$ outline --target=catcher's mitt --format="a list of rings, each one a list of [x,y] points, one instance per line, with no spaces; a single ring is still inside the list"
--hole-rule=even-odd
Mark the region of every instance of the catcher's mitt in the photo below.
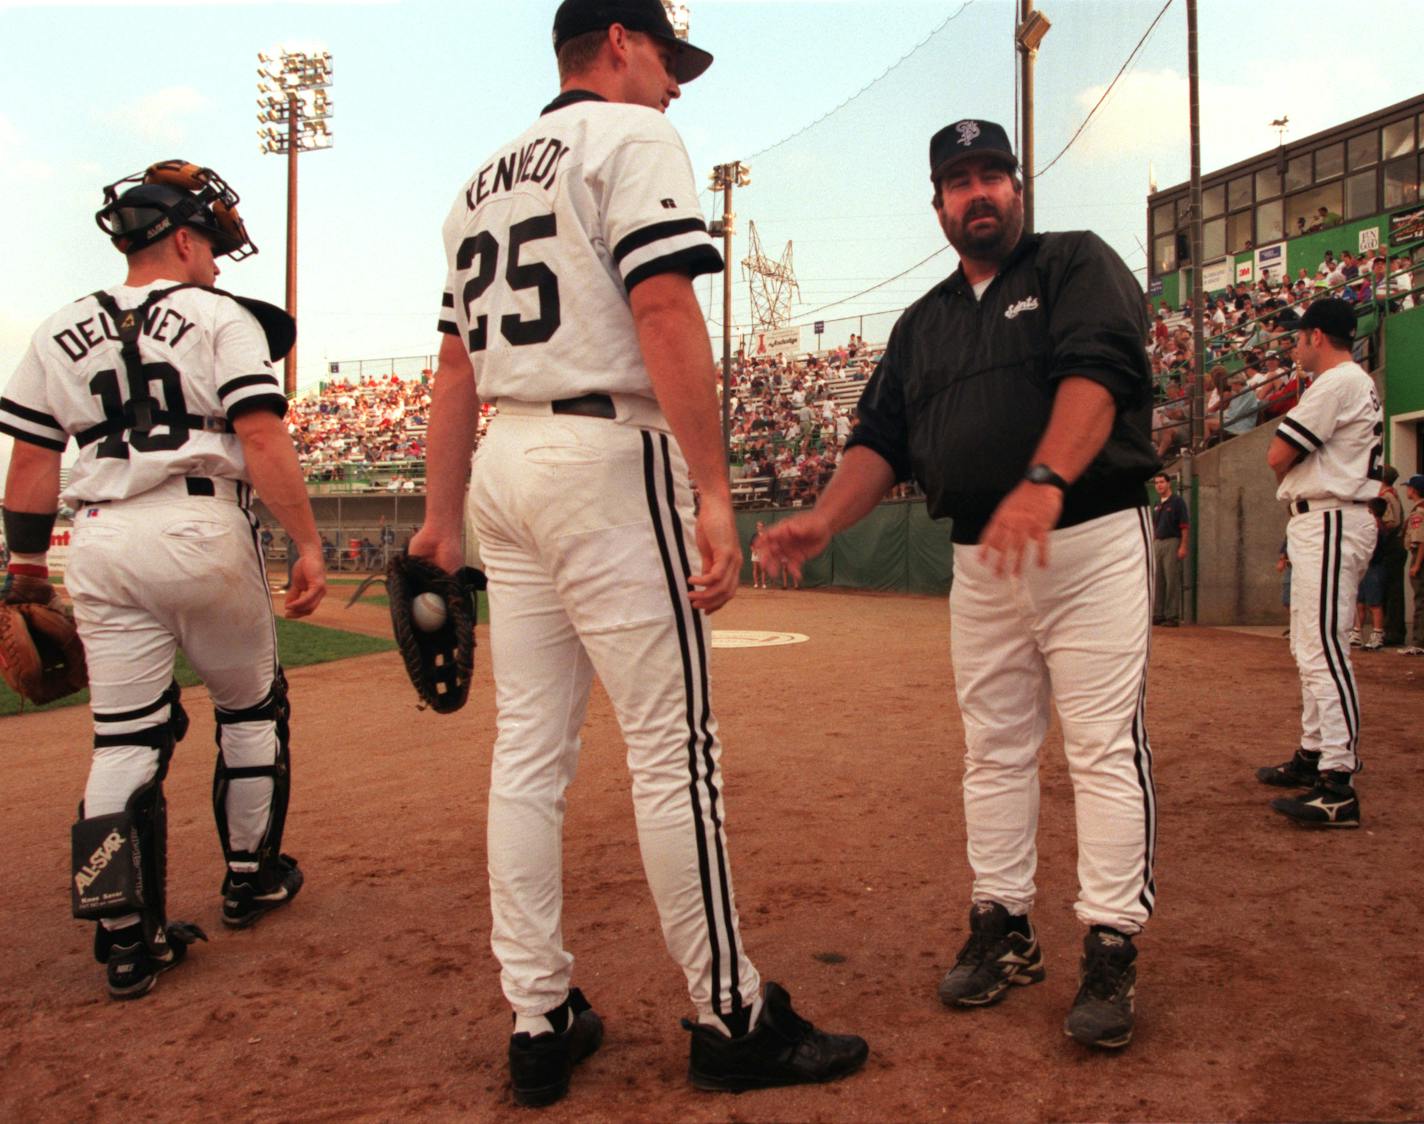
[[[17,693],[37,705],[48,703],[78,691],[87,685],[87,671],[83,649],[70,608],[56,599],[47,604],[29,603],[0,605],[0,674]]]
[[[483,572],[464,566],[453,575],[424,559],[402,554],[392,558],[387,567],[386,582],[394,635],[413,683],[424,704],[441,713],[450,713],[462,707],[467,700],[475,649],[476,592],[486,586]],[[423,631],[413,619],[412,604],[419,595],[432,592],[443,600],[447,609],[442,625],[430,631]]]

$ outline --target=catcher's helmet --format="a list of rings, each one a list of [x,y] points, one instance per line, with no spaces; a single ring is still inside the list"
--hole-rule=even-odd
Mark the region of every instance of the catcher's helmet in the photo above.
[[[235,208],[240,198],[215,171],[178,160],[159,162],[142,171],[112,183],[104,188],[104,206],[95,214],[96,222],[120,251],[128,254],[159,242],[183,225],[199,229],[212,240],[215,256],[231,255],[235,261],[257,252]]]

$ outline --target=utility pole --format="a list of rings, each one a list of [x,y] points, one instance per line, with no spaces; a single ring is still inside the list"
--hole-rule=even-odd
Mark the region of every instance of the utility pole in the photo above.
[[[1199,449],[1204,441],[1204,375],[1205,353],[1204,324],[1204,297],[1202,267],[1203,242],[1198,49],[1197,0],[1187,0],[1188,42],[1190,161],[1189,229],[1192,281],[1192,318],[1194,369],[1191,384],[1191,442],[1193,449]]]
[[[1035,230],[1034,209],[1034,66],[1039,46],[1051,27],[1051,23],[1043,13],[1034,9],[1033,0],[1020,0],[1020,21],[1015,30],[1015,40],[1020,56],[1022,101],[1019,157],[1023,174],[1024,234],[1030,234]]]
[[[734,161],[716,166],[711,173],[710,188],[723,191],[723,212],[721,220],[714,220],[709,227],[709,233],[715,238],[719,233],[724,240],[723,302],[722,427],[724,450],[730,451],[730,408],[732,373],[731,359],[732,305],[730,271],[735,215],[732,208],[734,186],[748,186],[751,182],[749,166]]]

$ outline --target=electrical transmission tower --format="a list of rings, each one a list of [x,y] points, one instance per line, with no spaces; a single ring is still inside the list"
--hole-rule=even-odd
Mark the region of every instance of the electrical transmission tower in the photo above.
[[[793,263],[793,243],[788,241],[782,257],[779,261],[771,259],[764,253],[755,223],[748,223],[750,249],[748,256],[742,261],[743,275],[749,283],[751,313],[754,327],[760,329],[778,329],[790,319],[793,299],[800,296]]]

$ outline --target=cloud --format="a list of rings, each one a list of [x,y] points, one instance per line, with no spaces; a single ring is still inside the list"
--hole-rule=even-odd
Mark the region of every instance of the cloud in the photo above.
[[[1290,120],[1286,143],[1337,125],[1349,113],[1342,113],[1339,90],[1321,79],[1318,60],[1306,58],[1285,62],[1279,61],[1242,80],[1200,83],[1202,158],[1204,171],[1224,167],[1276,147],[1281,137],[1269,122],[1288,113]],[[1157,163],[1164,187],[1177,178],[1169,169],[1180,168],[1184,179],[1189,139],[1188,84],[1186,75],[1172,69],[1138,70],[1125,74],[1064,159],[1084,161],[1129,157]],[[1100,84],[1081,90],[1075,98],[1080,123],[1102,96],[1107,86]],[[1387,98],[1381,83],[1364,77],[1375,89],[1352,89],[1356,104],[1377,105]],[[1040,159],[1052,159],[1072,131],[1060,139],[1040,137]]]
[[[208,97],[192,87],[177,86],[164,88],[117,105],[95,115],[99,122],[110,127],[124,130],[145,141],[156,144],[182,144],[188,137],[187,119],[208,111],[212,103]]]

